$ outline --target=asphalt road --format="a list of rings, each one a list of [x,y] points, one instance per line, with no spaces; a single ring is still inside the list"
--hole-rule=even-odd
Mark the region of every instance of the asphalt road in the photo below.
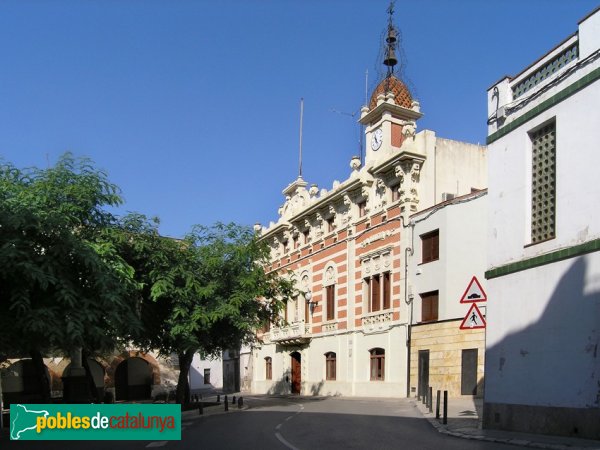
[[[98,441],[7,441],[3,439],[0,444],[1,448],[57,450],[61,449],[106,450],[118,450],[155,448],[168,450],[183,449],[245,449],[315,450],[320,449],[421,449],[425,450],[456,449],[516,449],[516,446],[460,439],[439,434],[408,400],[402,399],[397,400],[302,397],[269,398],[265,397],[244,397],[248,410],[205,416],[185,415],[182,420],[182,441]]]

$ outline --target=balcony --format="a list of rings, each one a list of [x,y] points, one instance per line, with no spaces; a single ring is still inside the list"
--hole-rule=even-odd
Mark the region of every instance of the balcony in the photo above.
[[[310,326],[303,321],[299,321],[283,327],[273,327],[270,332],[270,341],[282,345],[297,345],[309,343],[311,339],[310,332]]]
[[[370,313],[362,318],[363,330],[367,333],[376,332],[380,332],[389,329],[392,323],[393,319],[393,315],[392,311],[382,311],[384,312]]]

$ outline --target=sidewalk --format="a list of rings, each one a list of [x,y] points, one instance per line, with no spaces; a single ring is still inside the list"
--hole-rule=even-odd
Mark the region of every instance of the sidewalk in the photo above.
[[[461,398],[449,398],[448,403],[448,419],[446,425],[442,424],[442,419],[436,419],[435,398],[433,404],[433,412],[429,413],[428,408],[416,399],[410,399],[426,419],[441,433],[465,439],[495,442],[516,445],[522,447],[542,448],[555,450],[600,449],[600,441],[548,435],[532,434],[499,430],[481,429],[481,422],[483,403],[483,399]],[[441,405],[440,407],[440,416],[444,415]]]

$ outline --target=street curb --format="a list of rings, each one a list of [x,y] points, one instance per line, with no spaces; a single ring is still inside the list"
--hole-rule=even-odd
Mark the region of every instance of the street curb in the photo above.
[[[427,417],[420,408],[417,402],[411,401],[413,405],[419,412],[439,433],[458,438],[470,440],[483,441],[526,447],[555,450],[590,450],[594,447],[579,447],[570,445],[558,444],[553,444],[531,441],[523,439],[505,438],[497,438],[474,434],[468,434],[449,430],[447,426],[442,424],[434,417]]]

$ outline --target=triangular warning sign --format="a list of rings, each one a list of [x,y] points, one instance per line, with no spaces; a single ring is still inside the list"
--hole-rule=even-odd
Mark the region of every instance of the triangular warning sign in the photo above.
[[[486,328],[486,322],[481,312],[477,306],[474,302],[469,309],[460,326],[460,329],[471,329]]]
[[[487,297],[481,285],[474,275],[466,290],[461,298],[460,303],[467,303],[482,302],[487,301]]]

